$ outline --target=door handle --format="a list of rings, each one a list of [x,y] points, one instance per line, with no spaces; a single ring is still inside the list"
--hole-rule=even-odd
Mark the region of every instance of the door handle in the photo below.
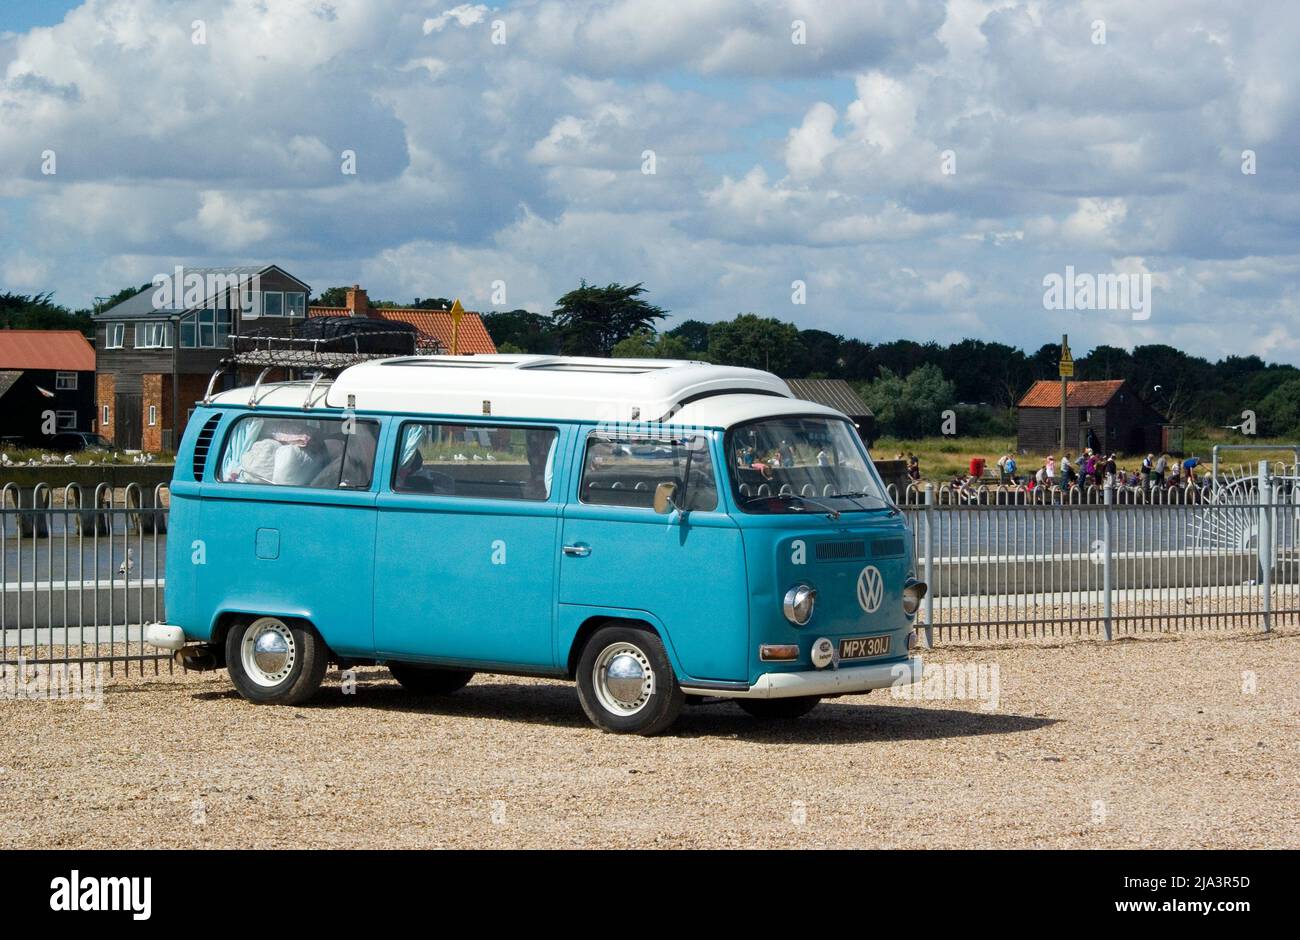
[[[567,544],[563,546],[563,551],[565,555],[579,557],[585,557],[591,555],[591,547],[584,543],[577,543],[573,544]]]

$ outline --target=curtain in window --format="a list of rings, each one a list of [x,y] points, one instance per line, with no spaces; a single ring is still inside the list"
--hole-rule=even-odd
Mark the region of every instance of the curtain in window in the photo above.
[[[404,466],[414,455],[424,441],[428,439],[430,428],[425,425],[412,425],[406,427],[399,466]]]
[[[264,423],[262,418],[246,418],[238,422],[230,433],[220,469],[220,479],[224,481],[234,481],[237,477],[242,459],[251,444],[260,436]]]

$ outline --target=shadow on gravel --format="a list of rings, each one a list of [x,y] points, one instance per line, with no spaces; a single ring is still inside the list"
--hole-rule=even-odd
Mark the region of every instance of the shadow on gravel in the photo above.
[[[850,704],[827,700],[803,718],[788,720],[761,720],[750,717],[732,703],[717,702],[685,709],[671,733],[690,737],[729,736],[760,742],[814,744],[838,744],[853,742],[941,739],[1032,731],[1055,724],[1059,719],[983,712],[974,705],[968,710],[877,705],[867,701]]]
[[[811,744],[841,744],[846,742],[953,738],[1032,731],[1057,723],[1057,719],[982,712],[974,702],[969,709],[916,708],[862,700],[852,704],[827,700],[805,717],[791,720],[761,720],[750,717],[731,701],[711,700],[698,705],[687,705],[668,736],[687,737],[731,737],[745,740]],[[591,727],[578,702],[575,688],[570,684],[473,683],[457,693],[443,697],[420,697],[391,682],[360,683],[354,694],[344,695],[337,685],[328,685],[301,711],[329,711],[352,709],[422,713],[468,718],[486,718],[559,727]],[[195,701],[215,701],[239,698],[232,688],[193,693]]]

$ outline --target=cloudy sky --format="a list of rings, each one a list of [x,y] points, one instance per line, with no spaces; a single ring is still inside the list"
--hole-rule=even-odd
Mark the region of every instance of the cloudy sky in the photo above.
[[[869,340],[991,338],[1033,349],[1069,331],[1074,349],[1165,341],[1212,358],[1235,352],[1300,364],[1300,55],[1300,3],[1180,0],[1031,2],[988,0],[540,0],[496,6],[395,0],[4,0],[0,5],[0,290],[52,291],[71,307],[183,264],[276,262],[318,288],[361,281],[374,297],[461,296],[475,309],[493,310],[493,282],[504,282],[503,305],[543,311],[578,281],[642,281],[675,318],[721,319],[752,311]],[[1148,275],[1153,291],[1147,320],[1127,310],[1045,310],[1044,278],[1069,266],[1082,275]]]

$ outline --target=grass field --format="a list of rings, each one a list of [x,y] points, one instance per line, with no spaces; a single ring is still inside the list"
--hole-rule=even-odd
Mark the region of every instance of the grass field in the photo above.
[[[949,437],[935,436],[916,440],[883,437],[877,440],[872,449],[872,455],[878,460],[894,459],[899,453],[918,455],[923,478],[937,482],[951,479],[954,475],[967,472],[971,457],[982,456],[991,468],[1002,454],[1016,453],[1019,474],[1033,473],[1040,465],[1047,454],[1019,454],[1014,436],[996,437]],[[1221,465],[1233,468],[1250,466],[1257,467],[1259,460],[1294,462],[1294,455],[1285,445],[1300,443],[1277,438],[1246,438],[1231,432],[1204,431],[1196,433],[1189,431],[1185,436],[1185,453],[1202,457],[1208,469],[1212,447],[1216,444],[1278,444],[1277,451],[1231,452],[1221,456]],[[1123,469],[1138,469],[1145,454],[1118,454],[1117,463]]]

